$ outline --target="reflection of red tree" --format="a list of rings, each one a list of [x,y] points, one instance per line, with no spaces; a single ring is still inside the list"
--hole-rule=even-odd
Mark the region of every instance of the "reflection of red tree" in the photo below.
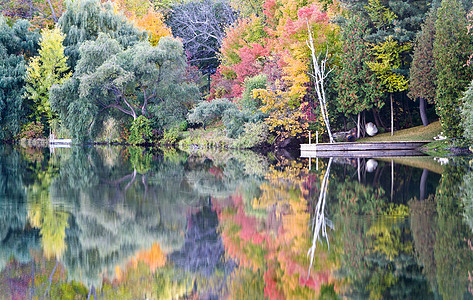
[[[218,205],[218,201],[214,201],[214,208],[221,224],[225,224],[221,228],[221,236],[228,256],[238,260],[241,266],[254,268],[254,270],[262,268],[264,264],[263,257],[265,250],[267,241],[264,232],[260,232],[264,225],[261,219],[251,216],[247,216],[244,209],[242,196],[238,195],[232,197],[232,202],[230,208],[224,208]],[[236,234],[233,232],[236,230]]]
[[[217,166],[213,166],[213,167],[209,169],[209,172],[214,176],[219,179],[221,179],[223,176],[223,168]]]
[[[316,250],[316,264],[309,274],[309,262],[307,258],[307,250],[311,244],[311,235],[309,231],[310,216],[308,212],[310,208],[310,201],[317,193],[317,175],[299,174],[299,179],[295,190],[293,181],[287,181],[288,177],[283,174],[276,174],[269,182],[262,185],[262,196],[258,199],[253,200],[251,204],[244,201],[241,195],[237,194],[227,199],[213,199],[213,206],[219,218],[221,234],[227,255],[238,261],[241,267],[252,268],[253,270],[264,269],[263,279],[265,283],[264,294],[271,299],[283,299],[303,297],[314,297],[324,284],[336,283],[331,274],[335,264],[329,261],[326,249],[319,246]],[[267,214],[258,217],[249,214],[248,208],[254,207],[255,203],[260,210],[265,209]]]

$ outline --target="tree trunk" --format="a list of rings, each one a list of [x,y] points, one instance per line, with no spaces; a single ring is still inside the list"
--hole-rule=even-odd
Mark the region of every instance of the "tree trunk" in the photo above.
[[[421,176],[420,185],[420,195],[419,200],[424,200],[425,198],[426,183],[429,171],[428,170],[424,168]]]
[[[394,126],[394,121],[393,104],[393,95],[394,94],[390,93],[390,99],[391,115],[391,136],[393,136]]]
[[[373,108],[373,110],[372,108],[373,114],[375,118],[375,122],[378,127],[379,128],[383,128],[387,131],[388,129],[385,125],[382,120],[379,116],[379,111],[378,113],[377,109]]]
[[[361,138],[360,137],[361,128],[360,123],[360,113],[358,113],[357,122],[357,139]]]
[[[392,159],[391,162],[391,198],[390,196],[391,202],[393,201],[394,189],[394,163]]]
[[[419,100],[419,106],[420,114],[422,121],[424,127],[428,125],[429,123],[427,116],[426,107],[426,100],[422,97],[420,97]]]

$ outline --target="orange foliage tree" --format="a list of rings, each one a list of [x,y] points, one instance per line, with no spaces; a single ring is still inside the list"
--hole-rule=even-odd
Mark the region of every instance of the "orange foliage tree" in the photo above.
[[[164,17],[162,13],[155,10],[149,1],[141,0],[114,0],[113,2],[117,11],[122,11],[126,17],[134,22],[136,26],[148,32],[150,43],[155,47],[158,43],[160,38],[164,36],[171,36],[172,34],[170,29],[164,23]]]
[[[291,140],[304,134],[309,122],[318,122],[312,84],[309,77],[310,69],[310,52],[306,43],[309,38],[309,27],[315,42],[315,47],[318,52],[328,52],[328,57],[333,59],[338,48],[338,30],[336,26],[329,23],[329,13],[323,12],[320,5],[316,3],[308,4],[302,1],[274,0],[266,0],[263,6],[264,17],[253,16],[238,23],[227,31],[227,36],[223,42],[221,50],[221,58],[222,64],[214,77],[210,98],[223,97],[239,98],[243,92],[245,79],[255,76],[262,73],[268,76],[268,88],[264,90],[254,90],[253,98],[260,98],[263,102],[261,110],[270,115],[266,121],[274,134],[276,144],[283,145]]]

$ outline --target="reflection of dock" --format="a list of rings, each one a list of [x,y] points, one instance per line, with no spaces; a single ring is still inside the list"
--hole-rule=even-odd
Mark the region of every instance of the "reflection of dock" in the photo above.
[[[382,142],[360,143],[330,143],[302,144],[300,145],[301,151],[301,157],[381,157],[404,156],[417,156],[424,155],[416,150],[430,141],[417,141],[415,142]]]
[[[425,154],[416,150],[402,150],[368,151],[307,151],[301,150],[301,157],[305,158],[312,157],[341,157],[364,158],[387,157],[395,157],[418,156],[424,156]]]
[[[49,144],[50,148],[70,148],[72,141],[71,139],[56,139],[53,138],[49,139]]]

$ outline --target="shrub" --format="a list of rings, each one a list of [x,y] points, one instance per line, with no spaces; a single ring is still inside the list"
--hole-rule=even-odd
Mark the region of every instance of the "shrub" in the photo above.
[[[36,139],[43,138],[44,136],[43,125],[39,122],[31,122],[24,125],[20,133],[18,134],[17,139]]]
[[[227,137],[236,138],[241,135],[244,131],[244,127],[246,123],[256,123],[264,120],[266,115],[259,111],[253,111],[246,109],[240,110],[236,109],[230,109],[225,111],[224,116],[222,119],[224,125],[227,133]]]
[[[128,143],[133,144],[142,144],[150,141],[150,140],[152,136],[152,130],[150,124],[150,120],[143,116],[140,116],[134,120],[130,128],[130,134],[128,138]]]
[[[235,148],[253,148],[267,142],[269,134],[269,128],[267,124],[261,121],[256,123],[246,123],[243,128],[243,132],[239,138],[231,145]]]
[[[177,128],[179,131],[183,131],[187,130],[188,126],[187,120],[186,122],[185,120],[177,124]]]
[[[237,109],[236,105],[227,99],[217,99],[210,101],[205,101],[201,102],[192,109],[187,118],[189,122],[197,124],[201,124],[205,126],[209,125],[221,119],[224,115],[225,111],[232,109]]]
[[[463,103],[461,115],[462,119],[462,123],[464,130],[464,137],[469,139],[473,139],[473,81],[472,81],[467,91],[466,91],[462,100]]]
[[[164,144],[171,145],[176,144],[176,142],[180,139],[179,128],[172,128],[168,130],[165,129],[163,133],[163,138],[161,139],[161,143]]]
[[[246,78],[244,84],[244,90],[241,101],[242,106],[251,110],[256,110],[262,105],[262,101],[259,97],[253,98],[253,90],[258,89],[267,89],[267,76],[264,74],[260,74],[250,78]]]

